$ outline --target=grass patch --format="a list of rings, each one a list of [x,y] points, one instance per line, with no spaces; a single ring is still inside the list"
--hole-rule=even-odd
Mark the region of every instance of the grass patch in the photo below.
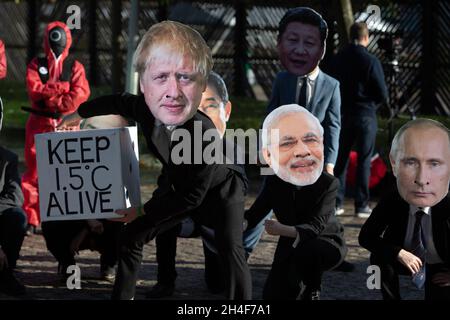
[[[25,124],[29,114],[21,110],[21,106],[28,106],[30,105],[24,83],[16,82],[10,82],[0,81],[0,95],[2,99],[3,103],[4,111],[4,116],[3,123],[5,127],[17,128],[21,128],[25,127]]]
[[[232,102],[232,110],[229,122],[227,124],[227,128],[232,129],[236,129],[240,128],[246,130],[251,128],[256,129],[261,128],[263,120],[266,115],[267,103],[248,98],[244,98],[230,97],[230,101]]]

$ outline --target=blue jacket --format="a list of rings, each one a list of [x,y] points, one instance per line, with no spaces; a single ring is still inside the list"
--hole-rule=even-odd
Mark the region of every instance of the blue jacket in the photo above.
[[[335,79],[331,77],[320,70],[315,85],[314,93],[307,108],[313,115],[317,117],[324,129],[324,164],[335,164],[337,158],[339,143],[339,137],[341,125],[340,114],[341,101],[340,97],[339,82]],[[285,71],[278,73],[273,85],[271,98],[267,109],[268,113],[280,106],[288,104],[299,103],[296,101],[297,81],[297,76],[291,73]]]

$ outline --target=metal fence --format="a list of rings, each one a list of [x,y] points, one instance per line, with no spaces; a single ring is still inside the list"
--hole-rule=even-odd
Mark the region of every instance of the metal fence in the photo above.
[[[216,71],[222,74],[232,94],[252,96],[261,99],[270,97],[272,81],[282,68],[278,60],[276,48],[278,22],[288,8],[300,5],[310,6],[323,13],[330,27],[327,55],[322,65],[326,68],[328,58],[342,44],[336,31],[339,18],[338,1],[278,1],[274,0],[260,1],[139,1],[139,37],[153,24],[164,19],[176,20],[191,25],[202,34],[212,50]],[[363,21],[370,17],[365,8],[372,2],[380,8],[380,20],[369,24],[371,39],[368,49],[382,60],[390,86],[391,99],[400,112],[424,112],[450,115],[450,59],[448,54],[450,45],[450,3],[444,0],[428,1],[393,1],[353,1],[354,19]],[[46,1],[30,0],[21,2],[6,1],[0,2],[0,36],[4,41],[7,48],[8,66],[8,80],[23,81],[27,62],[42,51],[42,35],[47,23],[56,20],[66,21],[71,14],[65,11],[71,5],[77,5],[81,11],[81,28],[72,30],[74,40],[71,53],[85,65],[91,85],[109,85],[113,91],[122,90],[125,77],[125,66],[128,23],[130,12],[130,1]],[[380,46],[380,38],[386,38],[395,33],[401,37],[401,47],[393,54]]]
[[[398,112],[407,113],[413,115],[419,112],[424,113],[435,113],[443,115],[450,115],[450,59],[448,54],[450,45],[450,4],[445,1],[432,1],[424,2],[400,1],[386,4],[380,7],[381,18],[378,22],[370,23],[371,39],[368,49],[382,60],[390,91],[390,98]],[[357,12],[354,18],[364,21],[368,18],[365,12]]]

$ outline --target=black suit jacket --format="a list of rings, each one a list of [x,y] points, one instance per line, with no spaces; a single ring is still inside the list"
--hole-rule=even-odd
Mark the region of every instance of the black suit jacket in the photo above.
[[[399,252],[404,246],[404,242],[407,230],[409,210],[409,204],[399,196],[398,190],[381,199],[361,229],[359,236],[359,241],[360,245],[368,250],[372,253],[388,261],[396,261]],[[433,207],[431,212],[433,240],[438,254],[446,266],[450,267],[450,199],[448,195]]]
[[[20,184],[20,180],[18,172],[18,158],[16,154],[0,146],[0,216],[5,210],[16,207],[21,207],[24,199]]]
[[[246,217],[248,221],[248,228],[252,228],[273,209],[278,221],[283,224],[295,226],[300,236],[300,241],[298,245],[311,239],[321,237],[334,242],[339,248],[344,257],[346,253],[346,248],[343,235],[344,231],[343,227],[338,221],[335,216],[335,202],[338,186],[338,180],[334,177],[325,172],[323,172],[317,181],[312,185],[301,187],[297,187],[280,179],[275,174],[267,178],[262,190],[252,206],[246,213]],[[295,238],[280,236],[275,256],[275,260],[284,258],[292,252],[292,248]]]
[[[220,185],[232,175],[238,176],[243,182],[242,198],[245,194],[247,182],[243,166],[232,164],[207,164],[201,159],[200,163],[194,162],[196,154],[199,150],[194,147],[199,143],[202,152],[209,142],[194,141],[197,137],[193,134],[200,129],[201,134],[210,129],[215,129],[213,122],[204,114],[198,111],[194,116],[185,123],[177,128],[187,130],[190,134],[191,140],[190,147],[191,163],[174,164],[170,158],[167,163],[151,138],[155,123],[155,119],[145,102],[144,97],[125,93],[101,97],[84,103],[79,106],[78,113],[83,117],[111,114],[118,114],[134,120],[139,123],[150,150],[163,164],[163,174],[158,180],[159,189],[144,206],[145,212],[151,212],[151,216],[156,224],[165,219],[185,214],[204,205],[205,198],[211,201],[217,197],[205,197],[209,195],[220,196]],[[243,199],[225,199],[231,203],[235,201],[243,201]],[[175,148],[178,144],[174,142],[171,148]],[[195,122],[202,124],[196,127]],[[183,143],[182,139],[177,143]]]

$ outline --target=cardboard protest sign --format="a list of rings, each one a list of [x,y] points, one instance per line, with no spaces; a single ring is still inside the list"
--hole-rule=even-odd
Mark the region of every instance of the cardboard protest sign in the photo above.
[[[137,127],[126,127],[122,128],[56,132],[35,135],[39,188],[39,197],[41,221],[93,219],[99,219],[119,217],[114,210],[140,205],[140,188],[137,133]]]

